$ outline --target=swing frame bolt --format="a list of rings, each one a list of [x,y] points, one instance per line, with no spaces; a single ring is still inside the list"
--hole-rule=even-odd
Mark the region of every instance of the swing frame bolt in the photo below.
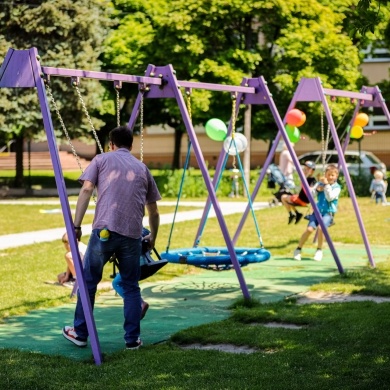
[[[151,77],[154,77],[155,75],[154,71],[153,73],[152,71],[150,74]]]

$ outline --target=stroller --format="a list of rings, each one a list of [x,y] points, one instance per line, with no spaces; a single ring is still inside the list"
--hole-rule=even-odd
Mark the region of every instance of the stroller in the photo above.
[[[278,184],[279,188],[277,192],[273,193],[274,198],[269,201],[269,206],[272,207],[280,204],[282,195],[286,194],[291,195],[295,193],[295,183],[291,180],[287,180],[281,171],[279,167],[275,164],[270,164],[267,170],[267,187],[271,189],[276,189]]]

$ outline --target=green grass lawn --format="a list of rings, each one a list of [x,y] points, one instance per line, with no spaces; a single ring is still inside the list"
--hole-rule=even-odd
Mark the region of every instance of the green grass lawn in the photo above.
[[[104,355],[103,366],[95,366],[92,360],[81,363],[66,358],[12,350],[0,350],[0,388],[21,389],[251,389],[388,389],[390,348],[390,303],[356,302],[347,303],[298,305],[295,299],[290,299],[270,304],[239,300],[231,307],[231,317],[226,320],[187,329],[176,334],[165,344],[148,346],[136,351],[125,351]],[[59,237],[58,241],[32,245],[0,251],[0,319],[25,313],[33,309],[57,306],[69,301],[69,290],[41,283],[52,280],[64,268],[62,244]],[[385,261],[373,269],[367,265],[360,270],[337,275],[311,288],[332,292],[341,292],[390,296],[390,261]],[[287,213],[281,206],[256,211],[264,245],[275,256],[290,256],[305,226],[303,221],[297,225],[287,225]],[[14,208],[0,203],[2,221],[26,231],[63,226],[62,216],[46,215],[39,212],[41,206],[18,206]],[[388,246],[390,242],[390,207],[375,206],[368,198],[358,198],[370,244]],[[336,246],[340,244],[363,244],[350,199],[344,198],[340,202],[340,210],[330,234]],[[254,348],[256,353],[240,354],[203,350],[183,350],[178,345],[191,343],[210,344],[229,344]],[[172,240],[172,248],[191,246],[199,221],[175,224]],[[224,245],[217,221],[214,217],[207,222],[201,245]],[[169,264],[153,277],[156,281],[193,272],[207,272],[192,267]],[[237,246],[258,246],[258,241],[250,215]],[[157,246],[160,251],[165,249],[170,229],[170,225],[161,225]],[[232,235],[240,219],[239,214],[225,217]],[[268,322],[298,325],[301,329],[271,328],[264,326]],[[105,268],[104,280],[110,280],[111,267]],[[172,208],[161,207],[161,213],[172,212]],[[307,248],[315,248],[315,244],[308,242]]]

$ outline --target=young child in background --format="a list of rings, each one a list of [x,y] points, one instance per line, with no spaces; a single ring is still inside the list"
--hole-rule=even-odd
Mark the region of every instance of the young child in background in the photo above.
[[[281,201],[287,210],[289,214],[288,220],[288,224],[292,223],[295,218],[295,225],[300,221],[303,216],[304,215],[296,210],[296,206],[301,206],[305,207],[309,202],[309,200],[304,189],[303,186],[299,193],[300,194],[285,194],[281,196]],[[311,161],[306,161],[303,168],[303,171],[307,180],[309,187],[313,187],[317,180],[313,177],[316,167],[315,163]]]
[[[376,204],[380,203],[381,201],[382,205],[386,205],[387,203],[386,194],[387,188],[387,184],[385,180],[384,181],[384,177],[383,173],[379,170],[374,171],[374,178],[371,183],[370,188],[369,190],[372,195],[372,199],[375,199]]]
[[[317,205],[323,219],[324,225],[328,228],[333,222],[334,214],[337,212],[339,195],[341,190],[341,186],[337,182],[339,171],[335,165],[331,164],[326,169],[324,177],[321,177],[317,183],[313,186],[312,191],[313,196],[317,193]],[[295,250],[293,256],[294,259],[300,261],[301,259],[301,251],[305,243],[311,234],[319,225],[314,213],[309,216],[310,217],[308,225],[305,231],[300,238],[298,246]],[[323,232],[319,226],[318,237],[318,246],[314,258],[315,261],[321,261],[323,256],[322,248],[324,239]]]

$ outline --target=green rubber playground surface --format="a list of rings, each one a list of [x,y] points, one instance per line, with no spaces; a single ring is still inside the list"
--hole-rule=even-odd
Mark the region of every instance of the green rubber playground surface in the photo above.
[[[142,295],[150,305],[147,315],[141,323],[142,338],[145,346],[166,341],[171,335],[180,330],[206,323],[226,319],[230,314],[227,308],[235,299],[243,297],[235,270],[218,272],[206,271],[197,275],[189,275],[166,282],[141,283]],[[320,262],[313,261],[314,249],[304,249],[302,261],[298,262],[287,258],[275,257],[264,263],[250,265],[242,269],[251,296],[264,302],[271,302],[280,300],[287,296],[306,291],[310,286],[338,273],[336,265],[329,250],[324,250],[324,259]],[[33,351],[38,353],[67,356],[73,359],[84,360],[93,357],[90,345],[86,348],[78,348],[61,336],[61,330],[64,325],[72,325],[75,302],[63,306],[49,309],[31,311],[28,315],[9,318],[0,327],[0,347]],[[106,354],[124,349],[123,330],[123,308],[121,299],[111,291],[99,296],[96,301],[94,315],[102,353]],[[335,245],[345,271],[365,267],[368,261],[364,246]],[[380,262],[390,258],[390,247],[372,247],[375,262]]]

